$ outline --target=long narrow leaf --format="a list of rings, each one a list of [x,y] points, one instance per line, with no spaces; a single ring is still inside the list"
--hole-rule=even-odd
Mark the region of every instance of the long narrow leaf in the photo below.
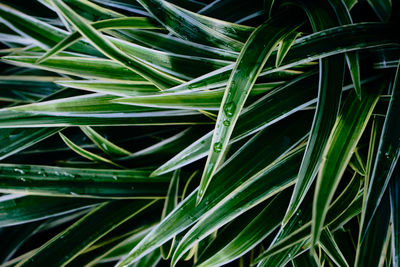
[[[350,93],[337,120],[327,143],[328,145],[325,149],[317,181],[314,198],[313,209],[312,245],[315,245],[319,238],[320,231],[323,226],[329,204],[355,148],[366,126],[379,97],[379,94],[382,89],[382,85],[372,84],[378,88],[374,88],[370,92],[366,92],[366,96],[361,101],[357,100],[355,94]]]
[[[362,220],[362,225],[360,237],[361,243],[362,241],[367,230],[379,203],[386,189],[391,177],[397,161],[399,160],[400,154],[400,116],[398,116],[400,109],[400,66],[399,64],[397,71],[392,90],[392,95],[384,124],[382,133],[380,137],[379,146],[371,176],[369,183]]]
[[[317,173],[322,157],[322,153],[327,143],[330,132],[336,119],[341,98],[341,90],[344,76],[343,74],[344,60],[342,55],[336,55],[334,56],[319,60],[319,77],[318,100],[310,135],[305,154],[304,155],[299,173],[298,181],[295,186],[291,202],[289,205],[287,213],[283,222],[284,224],[295,213],[310,187]],[[314,31],[319,31],[338,25],[334,15],[334,10],[330,8],[328,1],[319,1],[317,5],[310,1],[301,1],[301,5],[307,14]]]
[[[201,201],[212,178],[223,156],[240,113],[251,90],[262,68],[269,57],[272,51],[281,40],[289,33],[297,28],[289,23],[283,27],[282,24],[286,14],[282,14],[277,18],[272,18],[255,30],[243,48],[230,78],[222,101],[211,144],[209,153],[200,184],[198,195],[197,204]]]
[[[78,197],[99,198],[157,198],[164,197],[167,191],[170,178],[165,176],[149,178],[149,171],[127,170],[99,169],[55,167],[49,166],[37,165],[0,164],[0,191],[8,193],[21,193],[29,195],[36,195]]]
[[[80,147],[67,138],[66,136],[61,133],[59,133],[60,136],[67,146],[73,150],[75,152],[83,157],[96,162],[103,162],[114,166],[117,167],[123,168],[122,166],[115,163],[103,157],[93,153]]]
[[[116,156],[129,155],[132,153],[118,146],[106,139],[91,128],[92,127],[86,126],[82,126],[81,129],[98,147],[111,156]]]

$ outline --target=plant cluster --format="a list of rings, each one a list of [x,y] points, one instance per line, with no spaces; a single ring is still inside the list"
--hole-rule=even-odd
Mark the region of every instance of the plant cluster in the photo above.
[[[391,0],[214,0],[60,0],[10,1],[1,0],[0,7],[1,74],[0,80],[0,266],[202,266],[399,266],[400,110],[400,36]]]

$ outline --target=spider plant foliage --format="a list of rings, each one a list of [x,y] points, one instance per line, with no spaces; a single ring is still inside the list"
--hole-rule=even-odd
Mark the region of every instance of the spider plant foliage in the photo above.
[[[2,0],[0,4],[0,236],[0,266],[224,266],[399,266],[400,114],[400,37],[392,0],[258,0],[250,1],[228,0],[46,0],[26,1]]]

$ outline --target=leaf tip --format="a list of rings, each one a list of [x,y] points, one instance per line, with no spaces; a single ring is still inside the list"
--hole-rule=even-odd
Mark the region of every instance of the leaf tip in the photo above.
[[[197,206],[201,203],[204,193],[205,192],[201,190],[203,189],[199,189],[196,199],[196,206]]]
[[[149,175],[150,179],[151,177],[155,177],[160,175],[160,172],[158,170],[158,169],[154,171]]]

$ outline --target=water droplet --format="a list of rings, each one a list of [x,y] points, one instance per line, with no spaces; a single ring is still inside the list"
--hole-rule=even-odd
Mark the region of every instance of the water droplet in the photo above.
[[[225,126],[229,126],[230,125],[230,121],[228,120],[224,120],[223,123]]]
[[[391,158],[392,146],[390,145],[386,153],[385,154],[386,158],[389,159]]]
[[[199,143],[204,144],[206,142],[203,140]]]
[[[26,182],[26,179],[22,177],[19,179],[23,182]]]
[[[222,148],[222,143],[220,142],[216,142],[214,145],[214,151],[218,153],[221,152]]]
[[[19,173],[20,174],[25,174],[25,172],[21,169],[15,168],[14,171]]]
[[[224,111],[227,117],[232,117],[235,111],[236,107],[236,105],[232,102],[228,102],[228,103],[224,105]]]
[[[115,180],[118,180],[118,177],[117,176],[113,176],[111,177]]]
[[[77,196],[79,195],[74,192],[70,192],[70,195]]]

